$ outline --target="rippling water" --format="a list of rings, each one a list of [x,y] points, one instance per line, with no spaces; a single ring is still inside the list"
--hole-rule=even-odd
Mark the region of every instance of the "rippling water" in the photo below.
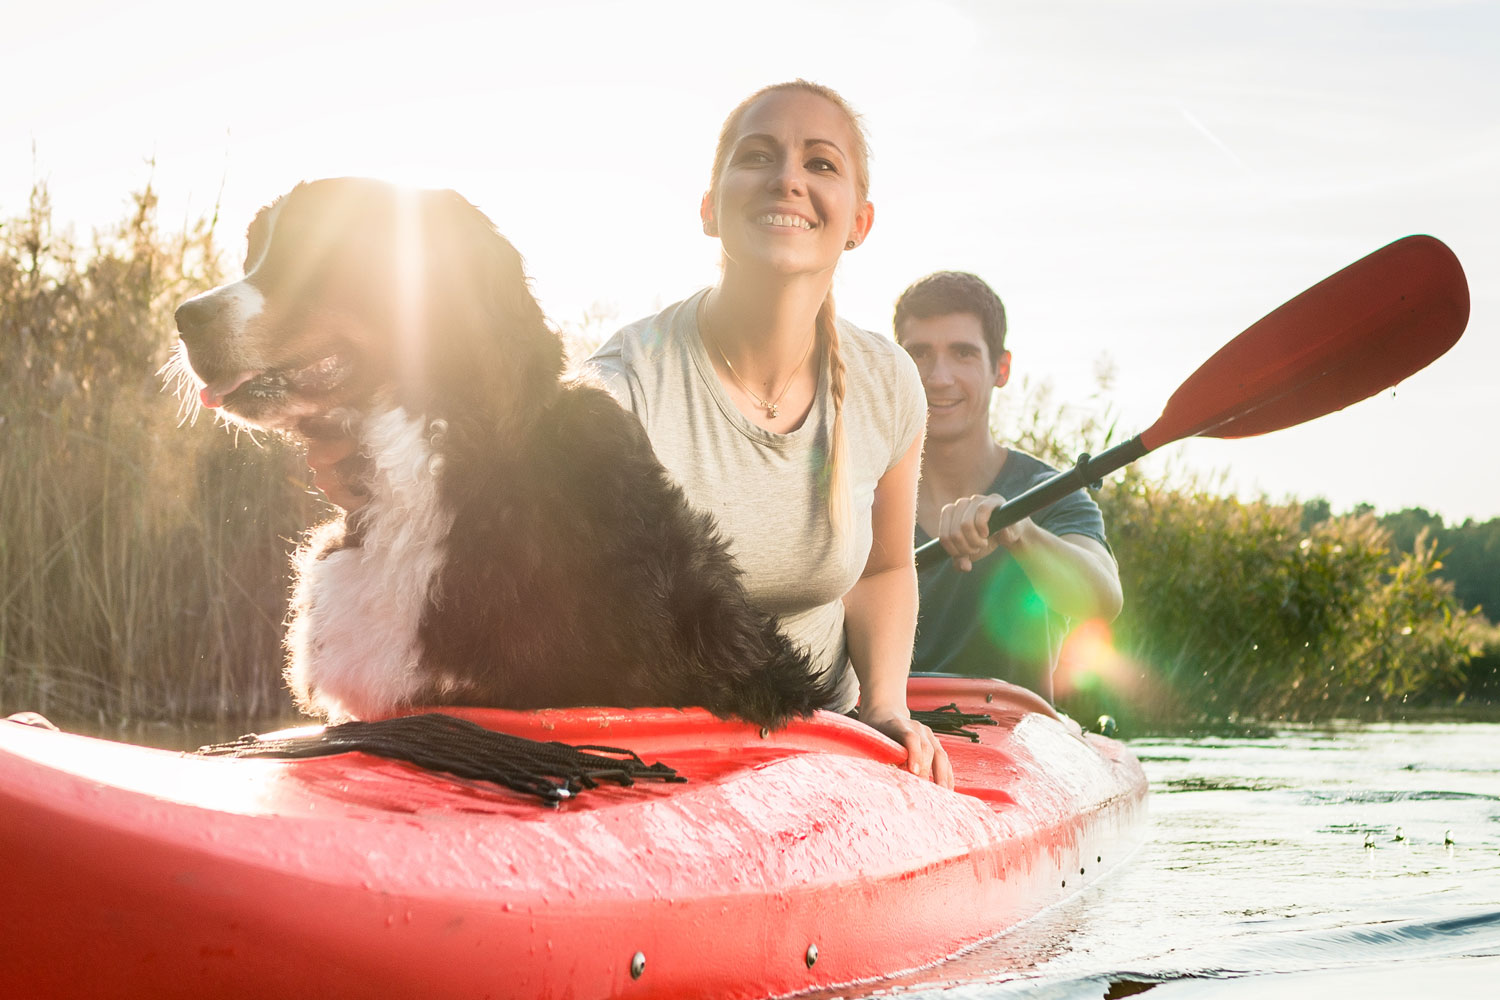
[[[1081,894],[1010,933],[934,969],[873,988],[826,995],[928,997],[961,1000],[1020,997],[1097,1000],[1149,993],[1150,1000],[1328,997],[1393,998],[1500,998],[1500,724],[1380,724],[1320,729],[1289,727],[1258,738],[1155,738],[1130,741],[1151,779],[1151,827],[1145,845],[1123,867]]]

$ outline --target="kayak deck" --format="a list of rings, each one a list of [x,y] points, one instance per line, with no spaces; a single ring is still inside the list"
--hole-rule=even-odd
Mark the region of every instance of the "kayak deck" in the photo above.
[[[1000,725],[976,727],[980,743],[943,736],[958,782],[951,792],[901,771],[902,749],[858,722],[825,712],[771,734],[694,710],[447,710],[491,728],[534,739],[624,747],[676,769],[688,782],[592,788],[552,809],[489,783],[467,781],[359,753],[297,761],[198,757],[0,723],[0,877],[11,892],[0,925],[9,981],[29,996],[256,996],[311,990],[326,997],[419,996],[772,996],[871,979],[926,965],[1003,931],[1092,881],[1135,847],[1143,826],[1147,784],[1138,763],[1120,743],[1081,733],[1028,692],[997,681],[915,677],[908,697],[914,709],[949,704],[994,716]]]

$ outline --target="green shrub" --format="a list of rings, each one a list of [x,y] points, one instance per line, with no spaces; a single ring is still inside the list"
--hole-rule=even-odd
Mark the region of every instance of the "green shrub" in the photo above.
[[[1116,707],[1153,718],[1314,717],[1383,710],[1461,681],[1465,662],[1478,650],[1476,618],[1456,604],[1451,585],[1434,575],[1433,545],[1425,543],[1390,567],[1390,534],[1369,514],[1330,519],[1303,531],[1300,505],[1251,502],[1148,482],[1133,474],[1107,487],[1100,497],[1127,595],[1126,608],[1115,625],[1116,646],[1152,696],[1150,703]]]
[[[1107,711],[1147,722],[1281,717],[1318,718],[1341,714],[1385,715],[1410,703],[1452,700],[1465,690],[1465,666],[1481,650],[1488,625],[1456,598],[1427,535],[1405,553],[1394,548],[1391,534],[1366,506],[1351,516],[1331,517],[1324,502],[1275,504],[1263,499],[1246,502],[1203,487],[1201,478],[1171,473],[1152,479],[1133,466],[1112,477],[1097,494],[1126,593],[1124,610],[1110,630],[1088,625],[1069,639],[1055,680],[1060,704],[1082,719]],[[1010,427],[996,429],[999,436],[1063,468],[1083,451],[1101,452],[1114,442],[1115,429],[1097,403],[1077,410],[1053,405],[1047,385],[1023,385]],[[1108,372],[1101,377],[1100,397],[1108,394]]]

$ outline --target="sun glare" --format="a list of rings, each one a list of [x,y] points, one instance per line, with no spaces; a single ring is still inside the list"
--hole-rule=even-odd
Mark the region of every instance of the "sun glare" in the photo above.
[[[398,337],[403,370],[409,371],[421,361],[420,346],[424,333],[421,327],[425,248],[420,217],[420,193],[409,187],[400,187],[397,191],[395,226],[398,238],[394,241],[395,265],[395,287]]]
[[[1060,699],[1070,695],[1107,692],[1129,696],[1135,694],[1145,677],[1142,666],[1116,650],[1110,625],[1099,619],[1092,619],[1081,623],[1069,634],[1062,647],[1053,680],[1055,696]]]

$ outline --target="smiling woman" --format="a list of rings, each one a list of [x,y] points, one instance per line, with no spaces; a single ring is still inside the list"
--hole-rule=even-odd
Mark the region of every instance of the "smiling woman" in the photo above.
[[[919,377],[909,359],[890,341],[837,319],[830,290],[841,255],[863,243],[872,226],[866,141],[858,118],[836,92],[801,80],[761,90],[735,108],[722,127],[708,190],[699,204],[703,231],[721,242],[724,268],[718,284],[624,329],[595,354],[590,366],[642,421],[660,458],[697,508],[712,512],[731,544],[752,601],[772,614],[826,675],[841,679],[843,710],[858,702],[861,719],[905,745],[910,770],[951,784],[947,757],[929,729],[911,719],[904,700],[916,614],[916,584],[910,546],[924,411]]]

